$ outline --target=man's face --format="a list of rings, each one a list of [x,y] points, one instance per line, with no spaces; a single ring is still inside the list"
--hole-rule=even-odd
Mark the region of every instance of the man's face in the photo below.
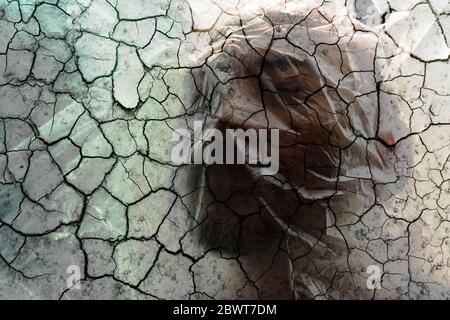
[[[348,244],[360,241],[344,237],[340,227],[371,210],[376,202],[375,183],[394,183],[398,178],[392,171],[398,158],[394,147],[405,126],[400,114],[380,106],[380,85],[374,79],[374,63],[378,42],[376,35],[361,33],[338,36],[338,30],[316,11],[299,24],[272,25],[270,18],[250,21],[251,27],[242,26],[220,43],[220,50],[207,59],[206,66],[198,80],[207,90],[209,101],[203,108],[210,110],[208,124],[223,130],[227,128],[280,130],[280,171],[276,177],[262,177],[256,168],[241,166],[214,165],[206,169],[208,188],[214,198],[228,201],[237,194],[246,194],[252,200],[231,208],[212,206],[205,212],[204,240],[207,245],[218,245],[230,249],[247,248],[242,258],[257,273],[257,263],[252,256],[250,249],[281,242],[288,252],[279,267],[272,270],[273,280],[289,264],[296,276],[286,277],[276,292],[280,295],[296,282],[299,297],[310,297],[306,283],[322,267],[321,285],[328,286],[329,278],[334,274],[348,270],[346,259],[353,254]],[[214,220],[230,223],[229,231],[239,225],[233,214],[246,222],[249,211],[271,227],[254,226],[250,229],[246,223],[240,231],[252,236],[239,240],[238,233],[230,232],[227,237],[211,236],[218,233]],[[333,296],[352,296],[352,291],[365,286],[364,274],[355,278],[343,277],[336,286]],[[350,270],[361,272],[370,259],[362,258]],[[396,127],[387,127],[384,122],[394,122]],[[405,160],[410,154],[404,153]]]

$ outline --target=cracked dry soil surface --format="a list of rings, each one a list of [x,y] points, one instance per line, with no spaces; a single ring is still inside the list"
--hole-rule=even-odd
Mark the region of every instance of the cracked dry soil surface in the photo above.
[[[249,6],[245,1],[173,0],[0,0],[0,299],[301,299],[305,298],[450,299],[450,6],[447,0],[356,1],[351,15],[336,1],[283,1],[263,10]],[[173,129],[191,126],[193,119],[206,119],[207,125],[225,128],[280,128],[280,174],[265,178],[250,166],[173,165],[170,159]],[[380,288],[375,290],[367,285],[369,265],[379,269]]]

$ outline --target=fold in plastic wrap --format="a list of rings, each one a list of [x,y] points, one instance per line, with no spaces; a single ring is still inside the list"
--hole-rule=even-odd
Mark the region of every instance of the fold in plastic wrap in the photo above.
[[[282,298],[371,298],[375,292],[367,288],[367,267],[375,261],[365,253],[353,249],[347,232],[345,237],[341,228],[347,228],[370,210],[382,206],[377,200],[377,187],[398,180],[395,168],[399,156],[395,146],[406,123],[395,105],[380,105],[381,82],[376,73],[376,56],[383,56],[383,37],[365,26],[347,18],[337,18],[322,8],[312,10],[279,8],[229,21],[216,28],[212,48],[199,58],[203,65],[193,71],[197,88],[194,93],[198,113],[205,121],[205,128],[279,129],[279,172],[273,176],[263,176],[259,167],[250,165],[226,165],[192,166],[192,178],[203,186],[195,202],[196,219],[202,222],[199,232],[200,241],[209,248],[221,248],[224,255],[240,255],[250,280],[255,281],[265,277],[271,265],[271,280],[267,280],[271,293],[265,297]],[[355,232],[354,237],[364,236]]]

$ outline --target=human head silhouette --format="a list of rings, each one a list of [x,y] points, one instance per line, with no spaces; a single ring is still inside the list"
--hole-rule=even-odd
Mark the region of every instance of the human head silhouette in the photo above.
[[[323,295],[332,298],[372,295],[371,291],[361,292],[367,280],[359,274],[372,262],[370,258],[350,266],[347,261],[352,254],[352,235],[344,234],[340,227],[359,221],[363,215],[381,205],[377,201],[377,186],[392,183],[402,186],[398,173],[400,163],[411,156],[405,152],[400,159],[396,146],[404,137],[406,125],[396,105],[389,102],[389,91],[382,79],[376,76],[377,56],[382,48],[379,35],[347,18],[339,20],[329,11],[318,8],[310,10],[277,8],[248,16],[241,16],[227,23],[216,31],[212,47],[202,58],[205,64],[194,72],[197,86],[197,107],[206,119],[206,126],[222,129],[228,128],[280,130],[280,170],[278,175],[271,177],[261,175],[258,167],[243,165],[213,165],[205,168],[204,205],[197,207],[197,220],[201,222],[199,237],[205,246],[235,253],[260,276],[271,272],[274,280],[267,280],[266,296],[274,298],[281,297],[311,298]],[[270,272],[262,257],[281,261],[274,263]],[[278,273],[285,273],[284,280]]]

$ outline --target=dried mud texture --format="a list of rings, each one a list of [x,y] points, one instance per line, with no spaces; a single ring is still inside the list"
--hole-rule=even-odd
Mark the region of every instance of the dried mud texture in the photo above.
[[[286,1],[255,6],[248,2],[201,0],[0,0],[0,299],[446,299],[450,298],[450,81],[450,7],[447,0],[369,1],[334,1]],[[171,160],[173,130],[191,127],[194,120],[204,120],[209,128],[280,129],[280,172],[272,177],[262,176],[258,167],[242,165],[175,165]],[[379,271],[380,288],[371,287],[373,266]]]

